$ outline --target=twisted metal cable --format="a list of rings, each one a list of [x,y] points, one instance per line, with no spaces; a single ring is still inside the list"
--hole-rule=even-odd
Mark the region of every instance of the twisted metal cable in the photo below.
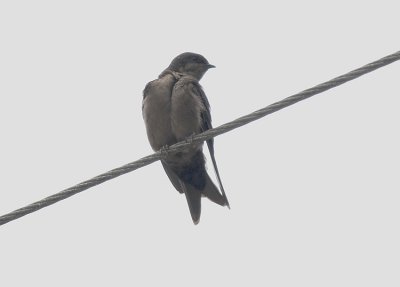
[[[343,84],[396,61],[400,60],[400,51],[392,54],[352,71],[328,81],[286,98],[261,109],[215,128],[194,136],[191,138],[176,144],[133,162],[127,164],[104,173],[38,201],[4,215],[0,217],[0,225],[2,225],[33,212],[55,203],[99,184],[135,170],[159,160],[164,157],[166,153],[179,151],[192,144],[199,143],[222,134],[259,119],[267,115],[275,112],[320,93]]]

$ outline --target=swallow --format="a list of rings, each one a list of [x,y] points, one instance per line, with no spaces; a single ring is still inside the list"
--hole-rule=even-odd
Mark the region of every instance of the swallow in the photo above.
[[[195,53],[187,52],[176,56],[167,68],[160,74],[158,78],[148,83],[143,92],[142,112],[149,142],[153,150],[156,151],[191,137],[212,128],[210,104],[199,82],[207,71],[215,66],[210,64],[204,56]],[[230,207],[220,177],[214,154],[214,142],[213,138],[206,141],[218,183],[219,190],[206,171],[205,158],[203,151],[203,143],[193,144],[179,152],[168,152],[161,162],[164,169],[175,189],[185,195],[194,225],[199,223],[201,212],[201,198],[206,197],[218,205]]]

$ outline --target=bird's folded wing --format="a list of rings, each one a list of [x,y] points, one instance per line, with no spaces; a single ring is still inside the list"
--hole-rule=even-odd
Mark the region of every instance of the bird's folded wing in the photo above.
[[[210,105],[206,96],[202,88],[198,83],[194,82],[193,81],[192,91],[196,96],[200,98],[204,106],[204,107],[203,111],[201,115],[202,121],[202,130],[203,132],[207,130],[212,129],[212,122],[210,109]],[[226,201],[226,205],[230,208],[229,203],[222,184],[219,173],[215,158],[214,151],[214,139],[212,138],[208,140],[207,139],[207,144],[215,172],[222,194]]]

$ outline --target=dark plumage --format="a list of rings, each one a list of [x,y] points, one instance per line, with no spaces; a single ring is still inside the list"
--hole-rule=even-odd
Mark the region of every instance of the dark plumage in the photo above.
[[[207,70],[214,67],[201,55],[193,53],[183,53],[174,58],[168,68],[162,72],[159,78],[147,84],[143,94],[143,116],[150,145],[156,151],[165,146],[170,145],[212,128],[209,102],[199,82]],[[204,144],[193,145],[181,152],[168,154],[166,159],[161,162],[175,189],[186,195],[192,218],[195,225],[199,222],[201,210],[201,196],[205,196],[214,202],[223,206],[229,206],[220,178],[214,154],[213,139],[209,139],[207,143],[220,188],[221,194],[205,170],[205,160],[202,149]]]

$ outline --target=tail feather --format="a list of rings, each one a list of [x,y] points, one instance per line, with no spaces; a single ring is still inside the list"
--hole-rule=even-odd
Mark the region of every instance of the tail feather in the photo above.
[[[221,190],[222,195],[224,198],[226,204],[225,204],[230,210],[230,205],[228,200],[223,186],[220,177],[218,168],[215,157],[214,153],[213,138],[207,141],[207,145],[209,150],[213,165],[216,177]]]
[[[189,184],[183,183],[185,182],[179,181],[181,182],[182,190],[184,191],[187,201],[191,215],[193,222],[196,226],[199,222],[201,213],[201,192]]]
[[[185,194],[194,225],[199,223],[201,212],[201,197],[205,196],[213,202],[222,206],[229,206],[229,204],[222,186],[216,166],[214,157],[213,162],[216,170],[218,182],[221,188],[221,193],[217,187],[212,181],[205,168],[205,159],[201,149],[191,157],[189,164],[180,164],[173,161],[169,162],[161,161],[166,173],[176,190]]]
[[[163,161],[161,161],[163,167],[168,177],[175,188],[179,193],[183,193],[184,192],[182,188],[181,182],[176,174],[168,165],[168,164]]]
[[[208,174],[206,176],[206,184],[204,190],[200,191],[202,192],[202,194],[215,203],[216,203],[222,206],[229,206],[229,204],[226,197],[220,193],[218,189],[214,183],[212,181]]]
[[[200,190],[192,186],[191,184],[180,181],[181,189],[185,194],[191,215],[194,224],[198,224],[200,219],[201,211],[201,196],[204,195],[213,202],[222,206],[227,206],[228,204],[226,197],[223,196],[207,174],[206,177],[206,183],[204,189]]]

